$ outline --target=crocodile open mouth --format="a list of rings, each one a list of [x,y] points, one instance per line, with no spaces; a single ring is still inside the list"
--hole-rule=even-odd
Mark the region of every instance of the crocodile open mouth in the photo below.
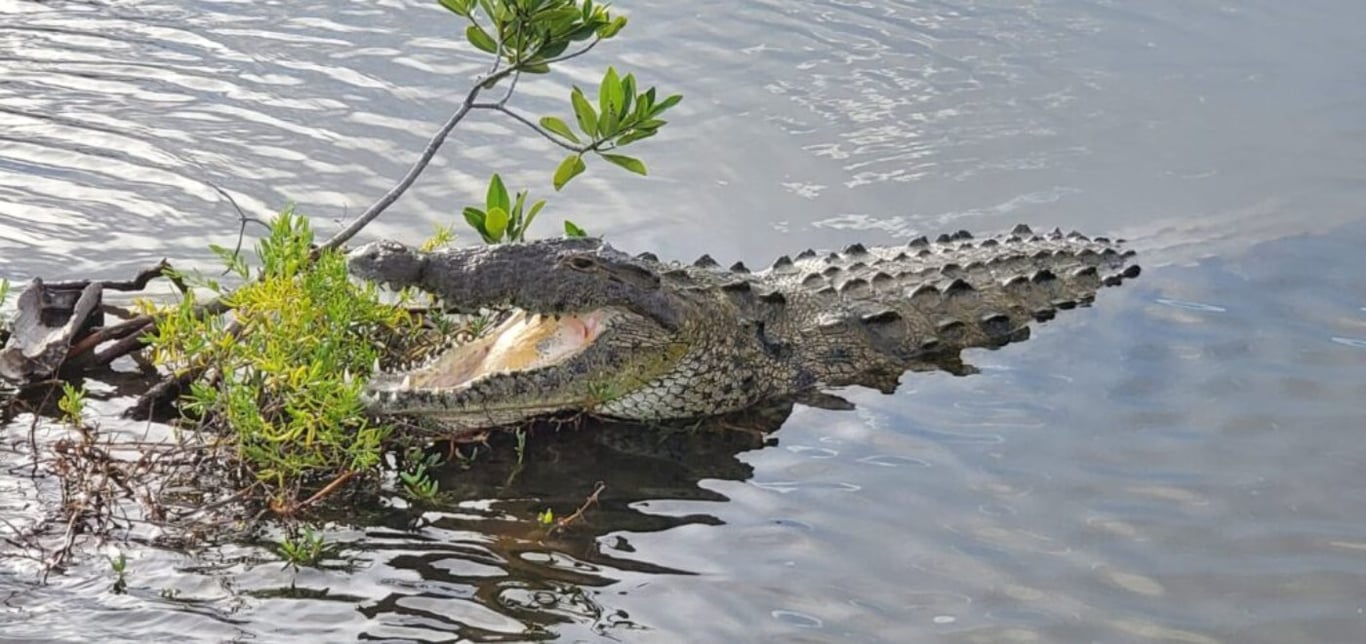
[[[548,315],[533,314],[521,309],[515,310],[500,324],[474,340],[441,352],[424,364],[401,372],[381,374],[369,387],[373,391],[459,391],[480,380],[496,374],[531,371],[567,362],[592,345],[623,313],[609,308],[574,314]]]

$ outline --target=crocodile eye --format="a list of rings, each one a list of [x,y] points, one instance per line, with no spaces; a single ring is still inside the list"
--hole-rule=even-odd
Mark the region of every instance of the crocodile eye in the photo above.
[[[590,270],[596,267],[596,262],[591,258],[583,256],[574,256],[567,260],[570,267],[576,270],[585,271]]]

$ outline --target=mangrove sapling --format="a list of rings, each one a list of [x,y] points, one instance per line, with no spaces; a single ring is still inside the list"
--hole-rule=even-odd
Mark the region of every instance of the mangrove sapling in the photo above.
[[[276,544],[276,550],[285,563],[285,568],[316,567],[325,560],[336,555],[336,545],[327,543],[324,531],[307,524],[302,524],[288,529],[283,539]]]
[[[114,581],[111,587],[111,592],[115,594],[124,594],[127,589],[127,559],[125,554],[121,551],[115,556],[108,557],[108,561],[112,572],[114,576]]]

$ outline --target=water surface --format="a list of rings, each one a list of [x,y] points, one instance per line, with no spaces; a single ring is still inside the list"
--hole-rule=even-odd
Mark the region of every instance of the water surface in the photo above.
[[[767,447],[730,435],[629,441],[592,432],[539,436],[519,473],[507,459],[443,481],[469,501],[418,516],[400,507],[358,508],[359,524],[337,528],[350,566],[288,572],[266,550],[245,545],[191,553],[130,547],[130,593],[115,596],[102,558],[36,586],[32,564],[9,560],[0,571],[0,636],[22,640],[227,640],[352,639],[513,641],[555,636],[577,641],[1354,642],[1366,626],[1366,450],[1358,436],[1366,387],[1365,183],[1366,6],[1343,0],[946,2],[636,3],[624,35],[556,76],[524,83],[513,105],[531,114],[566,113],[569,84],[591,83],[608,63],[685,97],[662,136],[638,146],[652,173],[643,179],[598,164],[553,200],[538,226],[549,235],[566,216],[626,249],[758,264],[801,248],[896,242],[923,232],[1002,229],[1018,221],[1126,236],[1142,254],[1144,277],[1038,329],[1030,342],[969,356],[980,375],[909,374],[895,395],[852,389],[853,413],[798,407]],[[456,39],[459,25],[432,2],[0,2],[0,276],[125,277],[165,256],[180,267],[211,266],[207,245],[233,243],[238,216],[213,185],[258,217],[293,202],[326,232],[379,196],[404,170],[486,62]],[[417,241],[475,199],[490,171],[546,195],[557,154],[507,121],[479,114],[458,130],[431,171],[365,235]],[[0,510],[9,522],[32,520],[52,492],[21,475],[28,416],[6,427]],[[600,479],[608,486],[587,524],[555,540],[528,539],[527,519],[544,506],[571,512]],[[128,402],[115,387],[92,385],[110,415]]]

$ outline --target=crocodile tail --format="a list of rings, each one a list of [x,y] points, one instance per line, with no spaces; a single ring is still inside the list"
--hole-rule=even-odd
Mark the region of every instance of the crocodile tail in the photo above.
[[[1034,235],[1027,227],[1019,226],[1010,233],[982,240],[954,239],[915,244],[921,265],[912,281],[900,283],[900,294],[883,293],[872,307],[860,307],[859,318],[880,350],[910,363],[956,364],[960,350],[976,347],[997,347],[1029,337],[1029,322],[1050,320],[1060,311],[1090,304],[1102,286],[1114,286],[1139,275],[1140,267],[1132,262],[1135,252],[1123,249],[1122,242],[1101,238],[1090,239],[1075,233],[1066,236],[1059,231],[1046,235]]]

